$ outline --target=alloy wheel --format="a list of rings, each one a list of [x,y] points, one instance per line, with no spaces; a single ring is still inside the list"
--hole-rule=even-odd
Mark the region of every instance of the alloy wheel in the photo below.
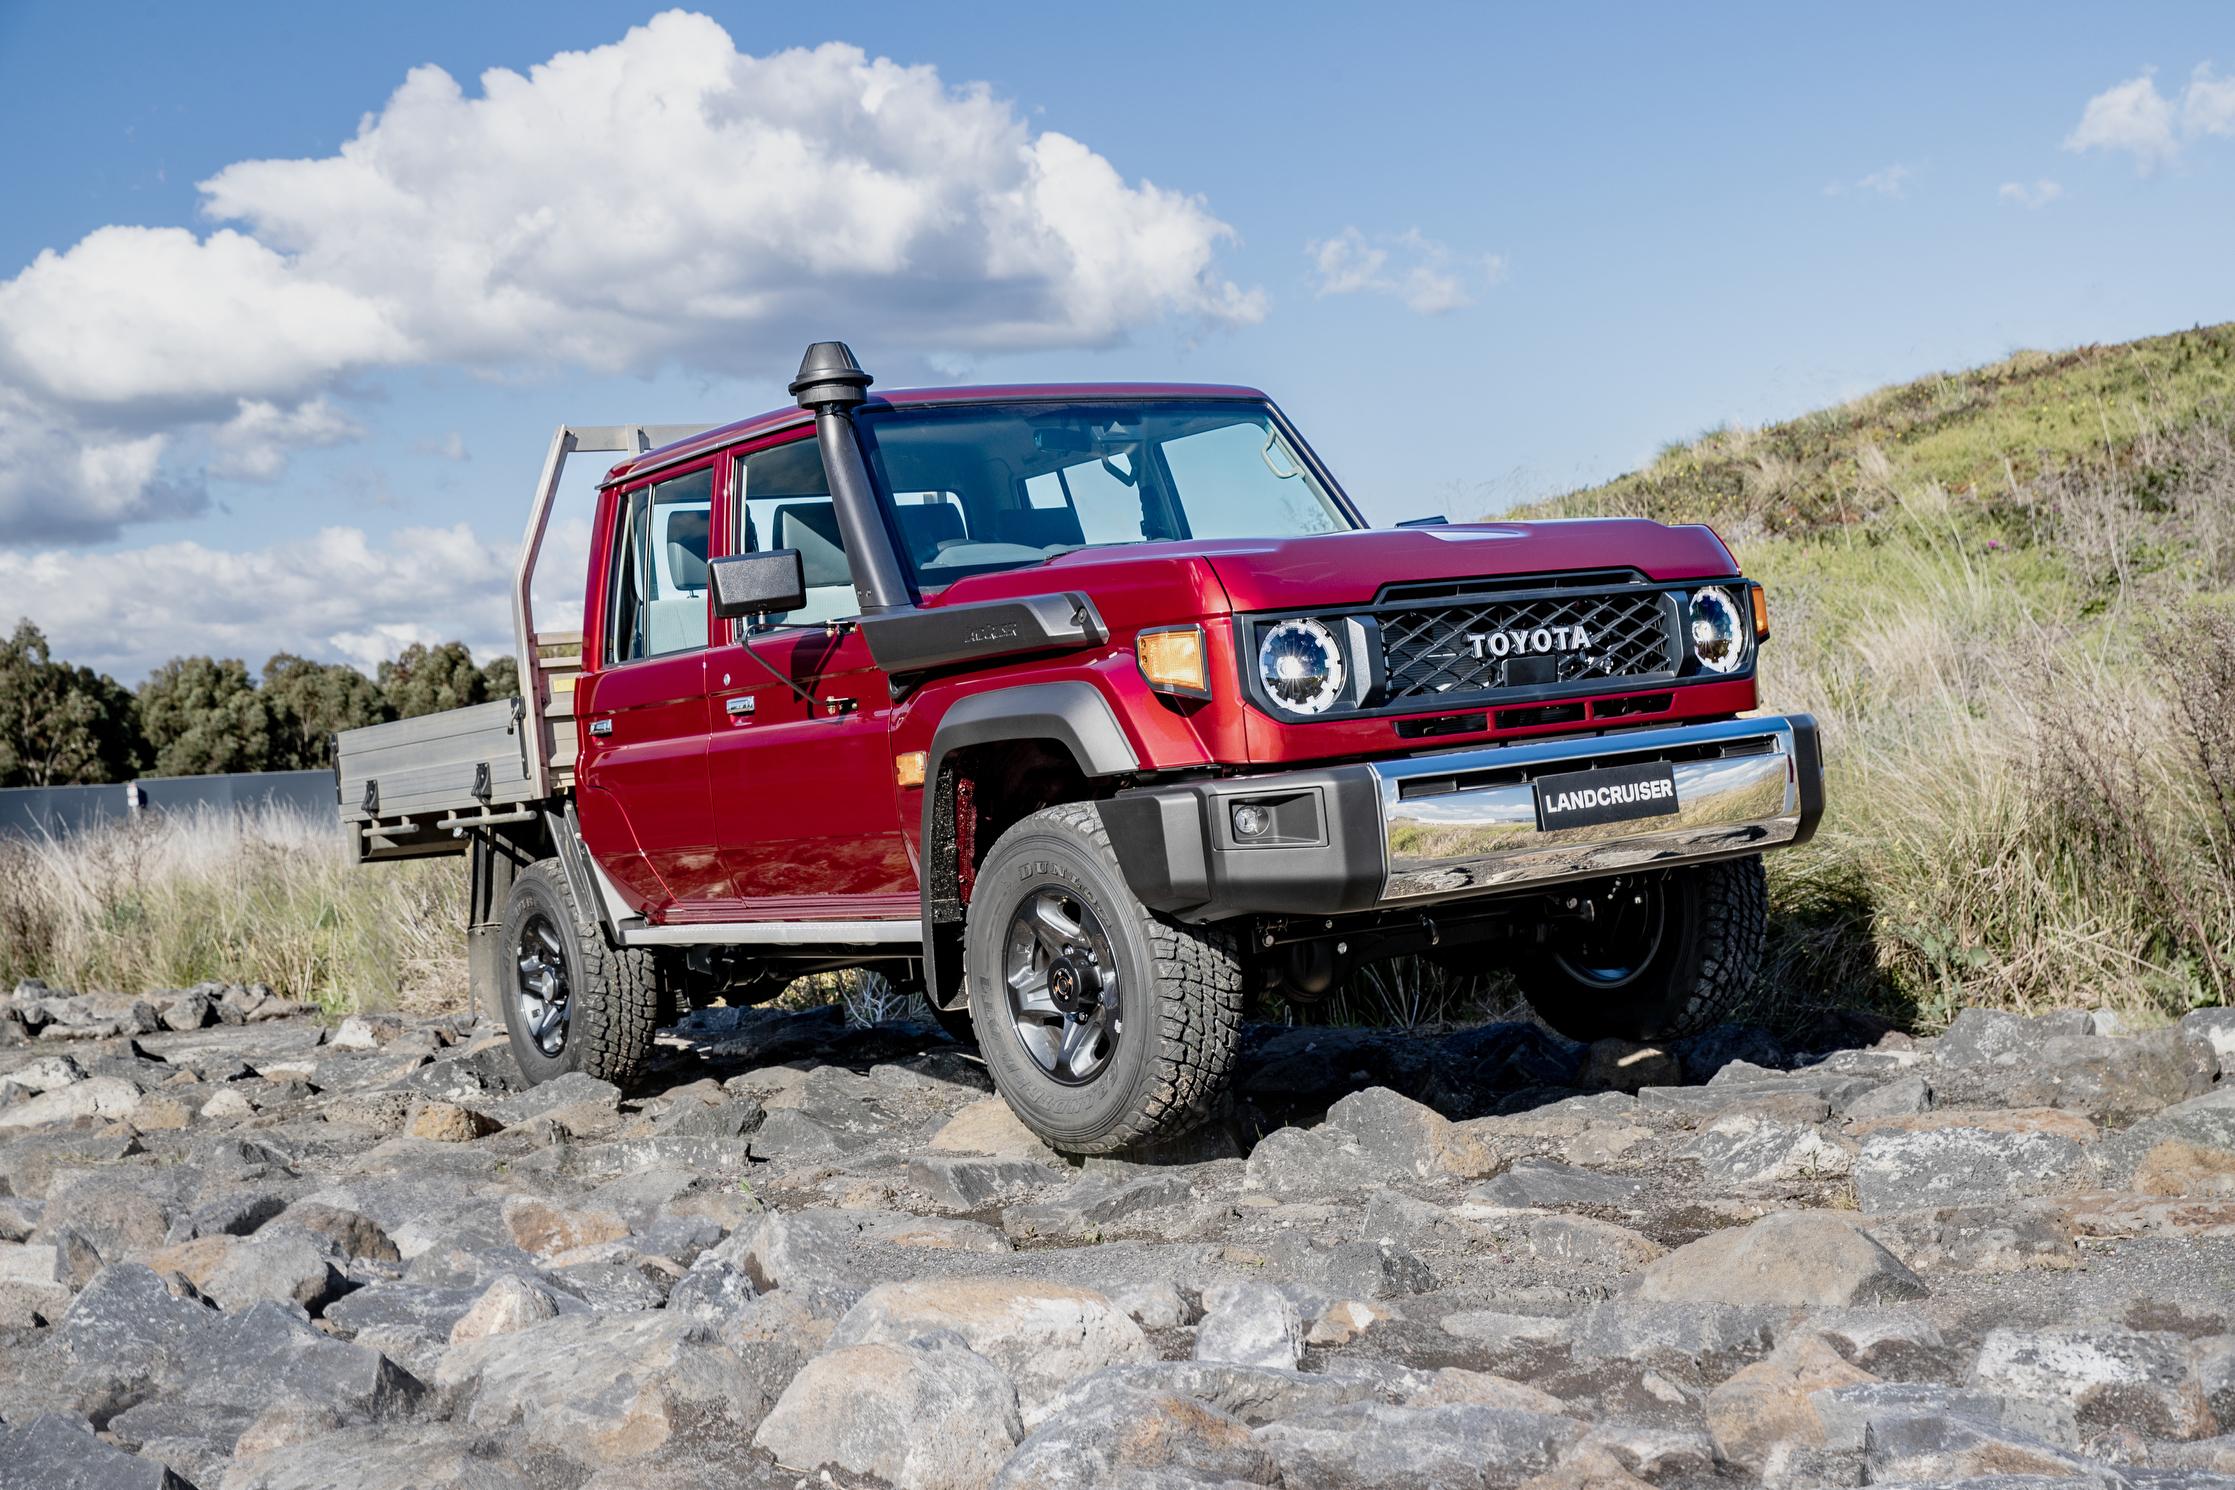
[[[1021,1046],[1044,1074],[1065,1085],[1084,1085],[1106,1068],[1116,1051],[1123,1028],[1118,969],[1109,938],[1091,908],[1064,887],[1046,887],[1030,892],[1014,911],[1004,943],[1003,968],[1012,1023]]]

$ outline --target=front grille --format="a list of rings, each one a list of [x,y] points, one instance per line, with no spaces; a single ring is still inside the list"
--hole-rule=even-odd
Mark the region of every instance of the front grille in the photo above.
[[[1650,680],[1674,675],[1669,599],[1657,589],[1546,594],[1510,600],[1492,597],[1378,610],[1387,679],[1382,701],[1391,705],[1512,689],[1613,680]],[[1495,655],[1487,643],[1479,648],[1470,638],[1498,633],[1552,631],[1582,626],[1589,642],[1585,648]]]

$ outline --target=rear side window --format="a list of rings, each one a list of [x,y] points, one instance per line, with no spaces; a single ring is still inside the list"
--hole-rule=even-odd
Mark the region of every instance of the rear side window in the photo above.
[[[712,469],[706,468],[623,494],[617,516],[610,591],[607,661],[617,663],[705,648],[708,640],[706,591],[711,515]]]

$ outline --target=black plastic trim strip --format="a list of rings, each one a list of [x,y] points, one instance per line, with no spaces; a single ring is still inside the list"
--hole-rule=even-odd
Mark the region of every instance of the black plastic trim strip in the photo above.
[[[976,664],[1033,653],[1098,646],[1107,642],[1111,634],[1089,597],[1076,591],[1019,598],[937,606],[909,606],[862,618],[858,624],[876,665],[890,675],[899,677],[967,663]]]

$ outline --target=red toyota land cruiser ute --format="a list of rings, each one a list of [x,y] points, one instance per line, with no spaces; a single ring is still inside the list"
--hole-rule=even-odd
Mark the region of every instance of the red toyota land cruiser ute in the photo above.
[[[844,344],[817,343],[791,386],[798,406],[679,439],[639,425],[558,431],[513,581],[523,698],[342,735],[342,812],[360,861],[467,851],[474,987],[532,1081],[575,1069],[624,1082],[640,1069],[657,1027],[697,1003],[769,997],[805,971],[870,967],[923,994],[952,1031],[970,1034],[1015,1114],[1058,1149],[1103,1152],[1184,1131],[1220,1096],[1253,995],[1311,1002],[1362,964],[1403,954],[1511,971],[1547,1023],[1577,1038],[1677,1036],[1725,1018],[1755,980],[1766,918],[1761,852],[1807,839],[1823,810],[1817,731],[1809,717],[1754,714],[1767,606],[1711,530],[1624,520],[1371,527],[1277,407],[1250,388],[1164,385],[956,388],[879,395]],[[625,450],[599,488],[580,640],[535,631],[528,586],[567,455]]]

